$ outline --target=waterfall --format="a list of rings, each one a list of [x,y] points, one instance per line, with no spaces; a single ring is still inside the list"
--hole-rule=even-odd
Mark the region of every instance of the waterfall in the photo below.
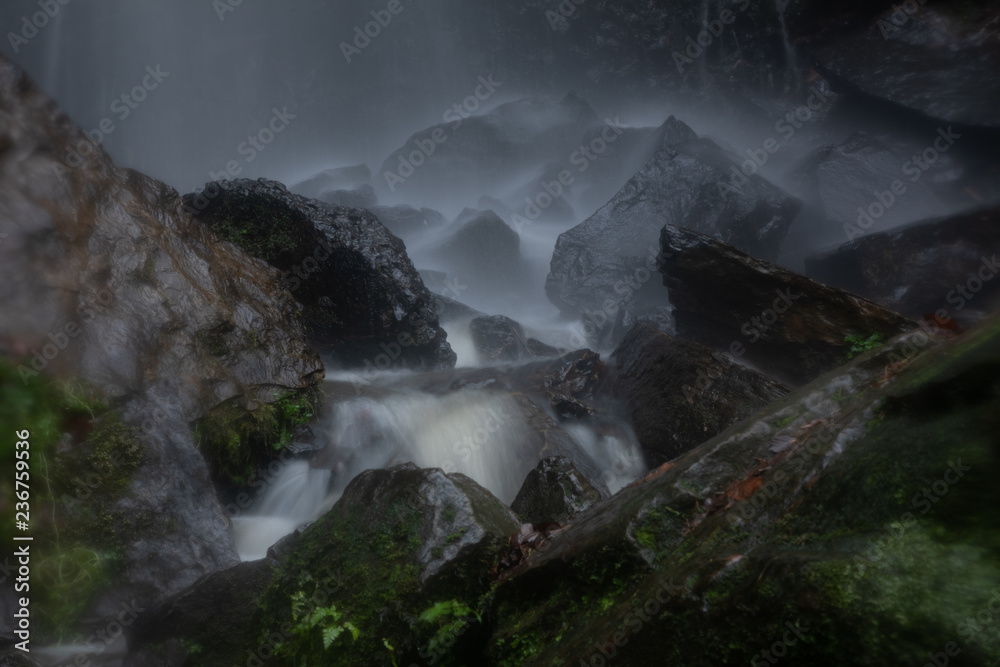
[[[351,480],[363,471],[411,462],[423,468],[436,468],[468,475],[507,504],[513,501],[525,478],[543,456],[559,454],[568,456],[585,472],[613,493],[645,472],[643,458],[634,434],[626,427],[599,433],[591,424],[581,422],[563,426],[571,444],[540,451],[545,444],[520,403],[511,394],[486,390],[466,390],[439,396],[413,390],[396,390],[384,398],[357,397],[333,405],[322,423],[324,447],[309,460],[290,460],[276,473],[249,514],[232,518],[234,540],[243,561],[263,558],[269,546],[299,526],[316,519],[331,508]]]
[[[799,70],[796,51],[790,39],[785,16],[790,0],[775,0],[777,14],[779,21],[784,47],[785,65],[784,79],[785,81],[785,92],[791,92],[799,80],[798,70]]]

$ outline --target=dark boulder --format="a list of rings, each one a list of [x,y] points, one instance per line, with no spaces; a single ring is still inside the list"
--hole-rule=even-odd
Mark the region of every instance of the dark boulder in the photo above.
[[[846,361],[853,347],[887,339],[914,326],[913,322],[870,301],[810,279],[749,255],[705,235],[668,225],[662,229],[659,267],[668,290],[678,334],[747,361],[778,380],[795,385],[806,382]]]
[[[949,320],[956,320],[964,325],[1000,308],[1000,282],[995,250],[1000,247],[1000,209],[994,207],[922,223],[859,238],[832,252],[806,259],[806,273],[812,278],[870,299],[885,307],[915,319],[933,315],[940,325],[947,325]]]
[[[474,318],[469,325],[472,340],[483,363],[497,363],[514,362],[531,352],[526,347],[524,331],[520,324],[511,319],[504,316],[488,316]]]
[[[527,477],[511,507],[525,522],[536,524],[551,522],[565,524],[578,514],[600,501],[603,497],[574,466],[570,460],[564,457],[553,457],[541,460],[538,465]]]
[[[356,639],[346,630],[327,652],[323,647],[321,627],[309,630],[303,635],[286,636],[278,655],[330,665],[387,664],[408,664],[439,648],[431,643],[440,628],[453,620],[465,631],[452,633],[450,649],[460,654],[467,641],[480,635],[482,626],[475,615],[483,611],[483,597],[490,589],[490,573],[511,533],[518,533],[520,522],[502,503],[468,477],[407,464],[387,470],[370,470],[353,479],[333,508],[284,548],[289,552],[272,587],[264,597],[249,636],[267,637],[332,602],[344,621],[361,630]],[[441,602],[453,605],[431,617],[421,616]],[[326,598],[314,603],[316,592],[328,591]],[[257,642],[249,642],[245,648],[256,651]]]
[[[448,271],[454,291],[458,291],[463,298],[486,299],[506,294],[517,294],[526,283],[527,267],[521,253],[519,235],[492,211],[485,211],[464,224],[448,237],[434,253],[434,257],[441,267]]]
[[[344,367],[362,367],[388,356],[393,367],[430,368],[453,365],[456,360],[430,303],[430,295],[405,252],[405,245],[366,210],[335,207],[289,193],[279,182],[240,179],[209,184],[202,195],[186,195],[186,205],[206,227],[285,272],[285,285],[303,305],[303,319],[311,345]]]
[[[658,235],[665,222],[708,234],[758,257],[776,258],[786,231],[800,204],[759,176],[743,177],[735,163],[723,150],[707,139],[699,139],[685,124],[671,117],[662,129],[664,141],[651,160],[606,205],[581,224],[558,237],[545,289],[549,299],[564,312],[597,320],[598,327],[609,321],[612,325],[619,310],[639,304],[657,306],[657,288],[650,280],[658,250]]]
[[[677,457],[754,413],[787,393],[788,388],[755,371],[734,362],[722,354],[696,343],[675,337],[644,324],[637,324],[625,337],[613,355],[616,365],[612,384],[627,406],[639,441],[654,465]]]

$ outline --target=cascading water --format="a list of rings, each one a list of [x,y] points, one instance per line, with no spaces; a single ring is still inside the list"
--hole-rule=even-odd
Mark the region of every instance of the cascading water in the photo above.
[[[796,50],[790,40],[789,33],[786,22],[786,12],[791,0],[775,0],[776,11],[778,17],[784,46],[785,66],[785,92],[789,92],[801,79],[799,75]]]
[[[299,526],[313,520],[331,508],[351,480],[363,471],[410,462],[424,468],[435,467],[469,476],[507,503],[512,502],[525,478],[541,458],[557,454],[567,456],[613,493],[640,475],[645,469],[639,446],[630,429],[620,427],[611,433],[599,433],[585,422],[563,426],[570,439],[564,443],[546,443],[532,426],[523,406],[509,393],[487,390],[465,390],[439,396],[418,391],[396,390],[382,398],[358,397],[334,404],[324,421],[323,448],[308,460],[293,460],[286,463],[263,492],[251,513],[232,519],[235,544],[243,560],[262,558],[270,545]]]

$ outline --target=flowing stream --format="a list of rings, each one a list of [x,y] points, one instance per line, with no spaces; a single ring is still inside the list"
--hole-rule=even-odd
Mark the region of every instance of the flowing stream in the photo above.
[[[269,546],[296,528],[319,517],[332,507],[352,478],[364,471],[409,462],[424,468],[435,468],[466,474],[508,504],[513,501],[524,480],[543,456],[558,454],[569,456],[578,467],[613,493],[640,475],[645,469],[639,446],[631,429],[623,426],[607,430],[582,422],[563,425],[566,440],[541,451],[545,445],[536,429],[529,423],[530,414],[511,394],[498,390],[462,390],[441,396],[390,386],[387,395],[376,398],[361,395],[332,405],[320,424],[322,448],[307,459],[294,459],[284,463],[260,494],[249,513],[232,518],[234,540],[242,560],[263,558]]]

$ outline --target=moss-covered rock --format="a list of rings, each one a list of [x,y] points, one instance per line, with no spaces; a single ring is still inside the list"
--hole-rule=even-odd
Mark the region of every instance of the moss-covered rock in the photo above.
[[[273,586],[264,597],[254,625],[257,640],[248,650],[273,650],[285,661],[281,664],[378,665],[408,664],[435,655],[436,664],[460,664],[473,659],[483,643],[481,615],[488,605],[490,573],[510,533],[518,530],[519,522],[502,503],[465,475],[423,470],[409,464],[390,469],[364,472],[351,482],[333,509],[306,529],[292,544],[281,547],[287,554]],[[324,646],[324,630],[331,642]]]

